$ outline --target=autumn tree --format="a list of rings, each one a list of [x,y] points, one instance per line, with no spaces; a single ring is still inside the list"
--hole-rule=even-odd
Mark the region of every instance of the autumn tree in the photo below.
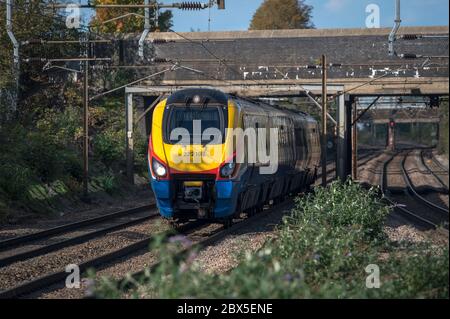
[[[250,30],[284,29],[302,29],[313,28],[314,26],[311,19],[312,6],[305,4],[303,0],[265,0],[255,13],[250,24]]]
[[[131,33],[142,32],[144,25],[144,8],[98,8],[96,12],[91,24],[97,32],[106,33]],[[160,12],[158,20],[158,31],[168,31],[172,26],[172,12],[168,10]],[[96,0],[94,4],[143,4],[143,0]],[[154,23],[155,10],[150,9],[151,27],[152,32],[157,29]],[[128,16],[117,20],[107,21],[126,14],[130,14]]]

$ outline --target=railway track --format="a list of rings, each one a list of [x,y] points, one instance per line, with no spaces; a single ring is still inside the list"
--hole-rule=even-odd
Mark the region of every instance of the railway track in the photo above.
[[[39,232],[2,241],[0,247],[0,268],[4,267],[17,262],[47,254],[61,249],[86,242],[91,239],[119,230],[139,224],[159,217],[155,210],[157,205],[151,204],[130,209],[124,210],[85,220],[53,228]],[[48,244],[42,244],[40,241],[50,240],[55,242],[54,236],[60,236],[64,234],[68,234],[69,238],[58,240],[56,242]],[[87,227],[101,224],[109,221],[110,225],[91,230],[86,230]],[[70,237],[70,232],[81,232],[81,234]]]
[[[0,299],[18,298],[18,297],[31,294],[47,288],[51,286],[60,284],[63,288],[66,277],[69,275],[64,269],[50,273],[44,274],[37,278],[10,288],[0,291]],[[157,235],[166,237],[173,233],[173,229],[165,232],[146,237],[122,248],[114,250],[108,253],[101,255],[78,264],[80,273],[86,272],[89,268],[98,267],[131,254],[140,250],[147,249],[155,239]],[[178,231],[182,233],[188,232],[198,228],[201,223],[199,222],[194,222],[180,227]]]
[[[221,240],[230,234],[248,225],[253,222],[255,217],[262,218],[275,210],[286,209],[292,207],[292,201],[290,198],[285,201],[255,215],[250,216],[235,223],[230,228],[223,228],[208,237],[197,242],[192,247],[185,248],[176,254],[175,259],[178,260],[182,260],[186,257],[188,253],[194,249],[201,249],[211,245]],[[148,279],[147,274],[155,271],[160,265],[158,261],[146,269],[141,270],[125,277],[121,279],[117,282],[117,287],[128,290],[133,288],[136,282],[144,282]],[[359,166],[365,165],[369,161],[380,155],[380,152],[369,152],[361,156]],[[330,172],[335,171],[332,169],[327,171]]]
[[[0,259],[0,266],[4,272],[6,267],[19,261],[34,262],[34,257],[49,258],[46,254],[56,252],[52,258],[58,258],[64,252],[64,248],[86,242],[90,239],[152,219],[160,216],[154,212],[130,220],[89,232],[65,240],[40,247],[9,255]],[[146,210],[155,208],[154,204],[98,217],[83,221],[57,227],[37,233],[9,239],[3,242],[2,253],[14,252],[16,247],[23,248],[25,244],[32,246],[44,239],[53,239],[52,236],[59,235],[86,227],[115,219],[133,216]],[[42,271],[39,275],[29,276],[28,280],[20,279],[19,285],[8,286],[0,292],[0,299],[13,298],[34,294],[40,291],[47,290],[52,286],[51,290],[56,290],[64,287],[65,280],[68,274],[65,270],[66,264],[61,262],[58,267],[53,267],[55,271],[48,272]],[[95,257],[78,263],[80,273],[84,273],[90,268],[100,268],[109,263],[113,263],[123,258],[140,251],[147,253],[149,246],[157,236],[169,236],[173,231],[152,234],[141,240]],[[230,228],[223,227],[220,231],[199,241],[195,246],[207,245],[219,240],[224,237],[230,232],[244,226],[255,218],[249,217],[244,220],[240,220]],[[200,230],[201,222],[194,222],[183,225],[178,229],[178,233],[185,234]],[[268,214],[271,210],[256,215],[258,216]],[[23,263],[13,267],[22,267]],[[6,242],[11,245],[8,250]]]
[[[436,165],[444,172],[448,174],[449,173],[449,169],[442,164],[433,154],[431,154],[431,158],[432,160],[435,164]]]
[[[363,166],[369,162],[370,161],[379,156],[383,152],[379,151],[375,151],[369,151],[363,155],[361,155],[358,159],[358,167]],[[335,160],[333,159],[329,159],[327,164],[332,166],[331,168],[327,169],[327,175],[329,175],[334,172],[336,171],[335,164]],[[320,183],[322,175],[319,169],[319,174],[317,175],[317,179]],[[329,183],[336,177],[331,177],[326,181]]]
[[[100,238],[113,232],[126,229],[138,224],[144,223],[160,217],[155,210],[156,206],[155,203],[134,208],[120,211],[89,219],[56,227],[42,231],[26,235],[3,240],[0,247],[0,272],[6,273],[6,267],[13,264],[21,261],[32,262],[37,258],[50,258],[47,254],[68,249],[76,245],[85,244],[90,240]],[[43,287],[49,283],[57,281],[68,274],[63,271],[45,274],[35,279],[25,281],[12,289],[7,288],[0,292],[0,298],[9,298]],[[85,262],[80,266],[85,267],[92,267],[104,261],[119,257],[140,245],[136,244],[137,246],[119,250]],[[42,242],[50,242],[46,245]],[[64,238],[64,236],[69,236],[69,238]]]
[[[405,165],[407,159],[411,152],[407,152],[402,161],[401,168],[403,176],[404,179],[407,187],[408,192],[416,199],[433,210],[439,213],[443,214],[443,216],[448,218],[448,213],[449,215],[448,209],[445,208],[436,204],[422,196],[419,193],[415,187],[414,184],[407,171]]]
[[[53,273],[47,274],[33,280],[0,292],[0,299],[13,298],[34,294],[51,286],[54,287],[50,290],[56,290],[64,287],[65,280],[68,274],[64,269]],[[109,253],[84,262],[78,265],[81,273],[85,273],[89,268],[96,267],[100,267],[106,264],[140,251],[147,253],[149,247],[156,237],[163,236],[167,239],[171,235],[175,234],[172,230],[166,232],[157,234],[146,238],[135,243]],[[249,216],[235,221],[231,227],[222,226],[210,235],[200,240],[192,240],[196,242],[191,248],[208,246],[226,237],[230,232],[235,231],[247,225],[256,219],[267,215],[274,210],[291,205],[292,200],[288,200],[263,211],[253,216]],[[198,232],[202,230],[203,223],[198,221],[183,225],[178,229],[176,233],[185,235],[189,238],[195,237]],[[133,274],[133,278],[138,278],[144,274],[145,270]],[[177,255],[180,259],[188,250],[184,249]],[[157,267],[158,263],[150,268]]]
[[[255,218],[262,218],[268,215],[274,211],[285,210],[292,208],[293,202],[292,198],[289,198],[281,203],[273,206],[255,215],[249,216],[236,222],[230,227],[223,227],[208,237],[195,242],[192,246],[187,247],[178,252],[174,257],[177,262],[185,259],[191,251],[201,249],[212,245],[225,238],[232,233],[237,231],[247,226],[254,221]],[[157,262],[147,268],[126,276],[117,281],[117,287],[128,291],[134,287],[136,282],[145,283],[148,278],[148,274],[154,272],[161,264]],[[87,298],[95,298],[95,296],[90,296]]]
[[[445,169],[435,157],[431,154],[431,165],[426,163],[428,162],[425,159],[426,155],[426,151],[421,151],[420,154],[420,160],[422,164],[427,170],[427,172],[433,176],[441,185],[447,194],[449,192],[448,183],[448,170],[445,170]],[[447,175],[447,183],[445,183],[444,179],[443,175]]]
[[[139,213],[146,210],[155,209],[157,204],[150,204],[142,206],[124,210],[108,214],[103,215],[98,217],[88,219],[52,228],[37,232],[0,241],[0,251],[9,250],[14,247],[25,244],[28,244],[37,240],[48,238],[57,235],[73,231],[81,228],[98,224],[107,221],[120,218],[126,217],[133,214]]]
[[[113,231],[135,225],[159,216],[155,213],[147,216],[136,217],[128,221],[89,232],[63,241],[5,257],[0,259],[0,268],[9,264],[43,255],[97,237]],[[61,234],[114,219],[130,216],[141,212],[146,209],[154,209],[156,205],[148,205],[130,210],[115,213],[55,228],[32,234],[6,240],[0,242],[0,251],[5,251],[8,246],[13,247],[33,243],[37,240],[45,239],[55,235]],[[51,286],[55,286],[55,290],[64,287],[64,281],[68,274],[63,270],[44,274],[34,279],[4,290],[0,292],[0,298],[14,298],[35,293]],[[141,251],[148,252],[148,247],[155,237],[152,235],[121,248],[85,261],[79,264],[80,272],[84,273],[87,269],[94,267],[101,267],[108,263],[113,263],[119,259]],[[389,161],[383,163],[382,180],[382,189],[386,199],[404,215],[429,228],[438,228],[438,223],[408,209],[403,205],[396,202],[387,195],[387,167],[397,154],[393,154]],[[197,241],[194,247],[201,248],[212,244],[226,237],[229,233],[247,225],[253,221],[255,217],[248,217],[237,221],[231,228],[222,228],[207,237]],[[193,223],[182,226],[178,231],[182,234],[195,232],[200,229],[201,223]],[[381,154],[371,152],[360,157],[360,167]],[[288,200],[256,215],[261,218],[275,209],[280,209],[291,202]],[[147,269],[133,274],[131,278],[136,279],[142,278]],[[184,249],[179,253],[178,258],[183,258],[189,249]],[[158,262],[149,268],[151,272],[159,265]],[[131,283],[124,283],[125,279],[119,283],[130,285]],[[168,236],[169,232],[162,234]]]
[[[381,179],[380,178],[381,183],[380,187],[385,199],[395,208],[395,210],[407,219],[427,229],[439,229],[441,224],[444,224],[448,231],[448,209],[444,214],[443,208],[427,200],[417,193],[405,167],[405,161],[410,151],[403,151],[391,155],[389,159],[382,164]],[[388,173],[389,167],[393,161],[397,156],[402,156],[400,167],[399,169],[402,174],[405,186],[408,191],[408,195],[392,195],[389,190],[388,183]]]

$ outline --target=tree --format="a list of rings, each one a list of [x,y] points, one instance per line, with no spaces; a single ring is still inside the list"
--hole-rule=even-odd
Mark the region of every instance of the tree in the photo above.
[[[314,28],[311,18],[312,6],[305,4],[303,0],[265,0],[255,13],[250,24],[250,30],[286,29],[303,29]]]
[[[35,93],[40,93],[40,87],[48,85],[48,77],[46,73],[42,71],[44,64],[38,62],[28,63],[23,60],[27,57],[47,58],[64,56],[64,54],[72,56],[80,51],[74,45],[56,46],[28,45],[21,45],[20,50],[21,59],[19,77],[19,87],[16,87],[16,73],[13,69],[12,45],[6,31],[5,11],[6,9],[5,0],[0,0],[0,44],[2,49],[0,51],[0,126],[2,121],[13,116],[13,101],[18,95],[18,111],[29,111],[30,104],[25,99]],[[14,0],[12,7],[12,25],[15,36],[19,42],[32,39],[43,39],[52,40],[64,38],[65,39],[78,39],[78,31],[68,30],[65,24],[65,19],[58,14],[45,9],[44,4],[47,4],[49,0]]]
[[[131,33],[142,32],[144,25],[144,8],[100,8],[96,10],[96,14],[91,23],[95,30],[102,33],[114,33],[118,32],[125,33]],[[159,31],[168,31],[172,26],[172,12],[168,10],[167,11],[161,12],[158,19]],[[96,0],[94,4],[142,4],[143,0]],[[156,28],[153,22],[155,13],[153,9],[150,9],[151,29],[153,32]],[[124,18],[105,23],[103,22],[126,14],[128,13],[133,13],[137,15],[130,15]]]

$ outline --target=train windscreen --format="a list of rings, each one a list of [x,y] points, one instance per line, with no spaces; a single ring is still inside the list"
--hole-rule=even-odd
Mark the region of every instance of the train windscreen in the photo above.
[[[164,133],[164,139],[166,143],[173,144],[192,144],[199,140],[201,144],[219,144],[223,143],[223,137],[225,130],[224,111],[219,107],[207,107],[203,108],[199,107],[172,107],[166,112],[167,116],[164,121],[165,126]],[[219,137],[208,134],[205,134],[205,129],[215,129],[216,132],[220,133]]]

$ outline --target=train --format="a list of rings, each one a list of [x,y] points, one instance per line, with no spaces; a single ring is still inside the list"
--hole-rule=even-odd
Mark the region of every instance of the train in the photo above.
[[[160,215],[172,221],[180,222],[196,219],[203,219],[222,222],[226,225],[242,213],[252,214],[262,210],[265,205],[280,202],[288,195],[304,191],[316,180],[321,154],[319,124],[313,117],[303,112],[272,105],[261,101],[230,94],[211,88],[189,88],[177,91],[159,102],[153,110],[148,152],[148,163],[151,185]]]

